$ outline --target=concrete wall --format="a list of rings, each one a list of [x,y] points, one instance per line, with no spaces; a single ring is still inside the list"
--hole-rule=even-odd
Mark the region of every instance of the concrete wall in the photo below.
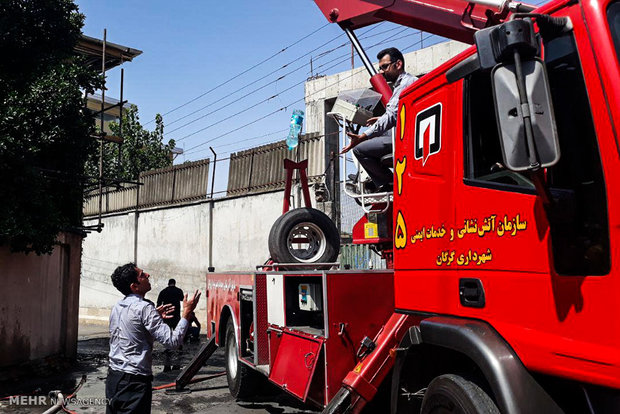
[[[186,293],[198,289],[204,292],[209,264],[209,218],[210,202],[205,201],[187,205],[111,215],[103,218],[104,228],[101,233],[91,233],[84,239],[82,262],[82,282],[80,286],[80,319],[89,323],[107,324],[111,308],[123,296],[111,285],[110,276],[116,266],[132,261],[151,274],[153,290],[146,297],[155,302],[159,292],[166,286],[169,278],[175,278],[178,286]],[[265,262],[269,256],[267,241],[272,224],[281,215],[283,191],[274,192],[215,200],[213,204],[213,254],[211,262],[216,271],[253,271],[256,266]],[[201,321],[206,319],[206,298],[202,297],[197,314]],[[85,225],[96,224],[96,220],[86,220]]]
[[[60,354],[70,357],[76,356],[77,338],[77,328],[78,292],[80,280],[80,254],[82,237],[74,234],[62,234],[60,238],[60,245],[56,247],[51,255],[20,254],[12,253],[5,247],[0,247],[0,276],[3,287],[3,294],[0,303],[0,367],[12,365],[53,355]]]

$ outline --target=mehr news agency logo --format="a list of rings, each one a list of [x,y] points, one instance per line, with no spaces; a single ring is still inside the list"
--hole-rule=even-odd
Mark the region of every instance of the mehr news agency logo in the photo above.
[[[104,406],[108,403],[108,398],[88,397],[83,397],[71,396],[65,397],[58,391],[50,391],[47,396],[43,395],[18,395],[7,397],[4,401],[0,401],[0,407],[6,404],[10,406],[53,406],[60,405],[65,406],[70,404],[84,407],[85,406]]]

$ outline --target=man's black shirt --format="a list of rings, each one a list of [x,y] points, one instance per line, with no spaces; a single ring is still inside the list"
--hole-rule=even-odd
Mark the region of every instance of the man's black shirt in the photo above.
[[[172,325],[177,326],[176,325],[180,319],[180,304],[184,297],[183,291],[175,286],[168,286],[159,293],[157,301],[157,306],[164,304],[172,304],[175,308],[173,312],[173,318],[169,319],[164,319],[165,322],[172,326]]]

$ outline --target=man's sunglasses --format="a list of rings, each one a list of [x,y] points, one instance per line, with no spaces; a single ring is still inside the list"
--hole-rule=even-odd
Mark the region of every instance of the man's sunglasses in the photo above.
[[[390,63],[385,63],[379,66],[379,69],[382,71],[384,71],[388,69],[390,65],[391,65],[396,62],[388,62]]]

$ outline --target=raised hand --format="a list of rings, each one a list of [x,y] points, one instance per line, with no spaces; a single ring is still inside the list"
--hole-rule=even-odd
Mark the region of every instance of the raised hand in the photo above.
[[[173,314],[172,314],[175,308],[174,305],[170,304],[164,304],[157,307],[155,308],[163,319],[168,319],[173,318]]]
[[[183,300],[183,318],[190,320],[190,316],[196,307],[199,301],[201,293],[198,289],[194,293],[192,298],[188,300],[188,294],[186,293]]]
[[[350,139],[350,143],[346,147],[342,148],[340,154],[343,154],[347,152],[356,146],[360,143],[366,140],[366,136],[367,135],[363,134],[360,135],[349,132],[347,132],[347,136],[348,135]]]

